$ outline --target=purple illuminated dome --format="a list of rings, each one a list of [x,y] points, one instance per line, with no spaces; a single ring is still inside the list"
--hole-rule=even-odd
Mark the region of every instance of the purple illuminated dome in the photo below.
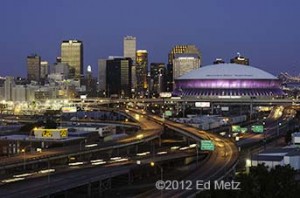
[[[278,96],[283,95],[283,91],[280,88],[280,83],[279,79],[271,74],[264,71],[255,67],[236,64],[217,64],[202,67],[198,69],[192,71],[175,79],[175,89],[173,94],[181,96]]]

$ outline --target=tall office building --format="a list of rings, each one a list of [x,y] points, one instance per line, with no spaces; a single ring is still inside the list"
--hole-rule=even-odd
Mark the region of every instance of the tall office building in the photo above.
[[[106,60],[106,91],[108,96],[115,95],[117,94],[118,96],[123,97],[130,97],[131,93],[131,89],[132,79],[131,81],[132,62],[131,58],[115,58],[111,59]]]
[[[237,53],[237,56],[231,59],[230,58],[230,63],[233,63],[245,65],[249,65],[249,59],[245,57],[241,56],[241,54],[239,53]]]
[[[15,84],[14,78],[10,76],[8,76],[5,78],[4,85],[4,99],[7,101],[12,101],[13,97],[12,90]]]
[[[100,95],[100,96],[104,96],[105,98],[106,94],[106,66],[107,62],[106,64],[107,59],[99,59],[98,62],[98,88]]]
[[[180,76],[194,69],[196,69],[200,67],[201,63],[201,54],[200,52],[195,45],[177,45],[173,47],[168,56],[167,75],[167,91],[172,91],[174,86],[174,80]]]
[[[49,66],[48,61],[41,61],[40,66],[41,70],[40,68],[40,77],[41,79],[45,79],[49,73]]]
[[[147,83],[147,79],[148,61],[148,52],[145,50],[138,50],[136,53],[136,73],[137,89],[137,93],[141,95],[145,95],[146,91],[148,87]]]
[[[70,67],[70,76],[71,78],[80,79],[83,74],[83,44],[81,41],[77,40],[66,40],[61,43],[61,62],[64,63],[68,64]]]
[[[174,59],[176,54],[196,54],[200,60],[200,64],[201,62],[201,54],[200,52],[195,45],[177,45],[173,47],[168,56],[168,64],[173,64],[173,59]]]
[[[94,78],[93,75],[92,68],[89,64],[86,69],[85,78],[82,78],[81,81],[81,85],[84,85],[86,88],[85,94],[86,93],[88,97],[99,97],[100,95],[99,88],[98,90],[97,83],[97,78]]]
[[[137,82],[136,69],[136,65],[132,65],[131,74],[132,82],[131,86],[132,90],[132,93],[135,93],[137,89]]]
[[[31,80],[35,81],[39,81],[41,77],[41,57],[36,54],[32,54],[34,55],[27,56],[27,79],[31,81]]]
[[[166,71],[165,64],[163,63],[151,63],[150,66],[150,74],[151,78],[150,83],[150,89],[149,89],[152,94],[156,95],[164,91],[165,91]]]
[[[125,38],[124,36],[123,45],[123,55],[125,58],[128,57],[132,59],[133,63],[134,64],[135,64],[136,58],[136,37],[130,36],[126,36]]]
[[[173,90],[174,83],[173,78],[173,64],[167,64],[166,73],[166,91],[168,92],[172,92]]]
[[[175,54],[175,56],[173,60],[173,80],[191,71],[200,67],[200,60],[197,54]]]

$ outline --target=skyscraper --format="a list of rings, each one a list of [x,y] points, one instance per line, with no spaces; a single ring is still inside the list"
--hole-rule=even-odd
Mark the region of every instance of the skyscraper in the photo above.
[[[12,88],[14,87],[15,83],[14,78],[10,76],[8,76],[5,78],[4,87],[4,99],[7,101],[11,101],[12,99]]]
[[[174,59],[176,54],[196,54],[200,60],[200,64],[201,62],[201,54],[200,52],[195,45],[177,45],[173,47],[168,56],[168,64],[173,64],[173,59]]]
[[[106,96],[106,71],[107,59],[99,59],[98,62],[98,89],[101,96]]]
[[[35,81],[39,81],[41,77],[41,57],[36,54],[32,54],[34,55],[27,56],[27,79],[31,81],[31,80]]]
[[[168,92],[172,92],[173,90],[173,83],[174,85],[173,76],[173,64],[168,63],[167,65],[166,78],[166,91]]]
[[[230,58],[230,63],[233,63],[245,65],[249,65],[249,59],[245,57],[241,56],[241,54],[239,53],[237,53],[237,56],[231,59]]]
[[[48,61],[41,61],[40,66],[41,70],[40,68],[40,78],[45,79],[49,73],[49,66]]]
[[[150,70],[151,82],[149,86],[150,86],[150,92],[155,95],[156,95],[164,91],[165,91],[166,71],[165,64],[163,63],[151,63],[150,66]]]
[[[200,67],[200,60],[197,54],[175,54],[175,56],[173,60],[173,79],[175,79],[191,71]]]
[[[136,58],[136,37],[130,36],[126,36],[125,38],[124,36],[123,45],[123,55],[125,58],[128,57],[132,59],[133,63],[134,64],[135,64]]]
[[[66,40],[61,43],[61,62],[64,63],[68,64],[70,67],[70,76],[71,78],[80,79],[82,74],[83,74],[83,44],[81,41],[77,40]]]
[[[131,72],[132,62],[131,58],[115,58],[111,59],[106,60],[106,91],[108,96],[114,95],[117,94],[118,96],[125,97],[130,97],[131,93]]]
[[[148,61],[148,52],[145,50],[138,50],[136,53],[136,73],[137,89],[137,93],[144,96],[148,86],[147,83],[147,79]]]
[[[200,52],[195,45],[177,45],[173,47],[168,56],[167,75],[167,91],[172,91],[173,89],[175,77],[176,78],[194,69],[196,69],[200,67],[201,63],[201,54]]]

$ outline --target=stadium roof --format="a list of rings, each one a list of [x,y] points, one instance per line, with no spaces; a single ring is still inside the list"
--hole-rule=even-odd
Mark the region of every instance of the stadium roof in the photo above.
[[[198,69],[192,71],[178,78],[179,80],[200,79],[260,79],[273,80],[277,80],[277,77],[269,73],[257,68],[250,66],[243,65],[230,63],[226,63],[224,64],[218,64],[205,66]]]

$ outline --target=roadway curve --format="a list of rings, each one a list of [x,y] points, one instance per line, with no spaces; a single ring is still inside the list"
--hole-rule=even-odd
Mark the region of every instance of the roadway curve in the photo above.
[[[206,140],[211,140],[215,145],[215,150],[209,154],[209,156],[197,169],[193,171],[187,176],[179,179],[184,180],[191,180],[194,185],[197,180],[202,180],[206,181],[210,180],[213,181],[221,179],[234,169],[237,163],[239,155],[238,149],[236,145],[231,141],[222,137],[217,134],[211,133],[206,132],[190,126],[184,124],[162,119],[161,117],[149,115],[148,117],[158,123],[163,124],[167,127],[180,133],[184,135],[192,138],[197,142],[203,139]],[[163,197],[187,197],[195,195],[198,191],[194,188],[191,190],[183,190],[163,191]],[[157,197],[161,196],[161,191],[154,189],[137,196],[138,197]]]

